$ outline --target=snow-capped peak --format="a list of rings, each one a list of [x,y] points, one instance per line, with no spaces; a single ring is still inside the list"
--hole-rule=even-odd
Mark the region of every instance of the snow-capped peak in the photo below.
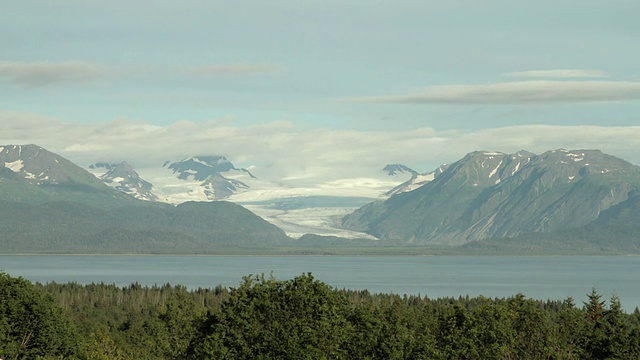
[[[98,180],[81,168],[64,158],[56,154],[50,152],[36,145],[29,144],[27,145],[6,145],[0,146],[0,178],[4,177],[37,185],[80,184],[98,188],[103,186]]]
[[[416,175],[419,173],[414,170],[404,165],[400,164],[387,164],[383,169],[383,171],[387,172],[389,176],[395,176],[399,174],[407,173],[412,175]]]
[[[139,175],[129,163],[123,161],[119,163],[96,163],[89,166],[92,171],[102,168],[107,169],[106,173],[99,175],[94,172],[104,183],[113,188],[128,194],[140,200],[153,201],[157,201],[158,197],[153,192],[153,185],[140,177]]]

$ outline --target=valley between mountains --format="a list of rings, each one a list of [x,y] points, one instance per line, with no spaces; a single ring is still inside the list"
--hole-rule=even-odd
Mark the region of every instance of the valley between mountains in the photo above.
[[[445,164],[428,173],[419,173],[402,164],[381,164],[379,172],[366,178],[354,179],[322,187],[284,186],[275,179],[259,179],[248,169],[235,167],[225,156],[215,155],[192,156],[178,161],[169,160],[153,169],[139,171],[127,162],[96,162],[82,167],[37,145],[0,145],[0,253],[116,253],[163,254],[246,254],[250,253],[299,254],[393,253],[398,254],[482,253],[499,254],[640,254],[640,167],[597,150],[552,150],[539,154],[523,151],[512,154],[484,151],[472,152],[452,164]]]

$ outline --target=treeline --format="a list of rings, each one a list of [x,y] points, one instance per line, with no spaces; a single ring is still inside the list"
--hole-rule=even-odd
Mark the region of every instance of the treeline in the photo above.
[[[640,311],[626,314],[615,296],[606,302],[594,289],[579,306],[570,298],[563,301],[540,301],[528,299],[521,295],[497,299],[467,297],[430,299],[426,297],[372,294],[367,291],[336,290],[306,274],[284,281],[258,276],[245,277],[239,287],[189,290],[181,286],[162,286],[146,287],[135,284],[123,287],[105,284],[32,284],[23,279],[0,274],[0,358],[6,359],[368,359],[640,359]]]

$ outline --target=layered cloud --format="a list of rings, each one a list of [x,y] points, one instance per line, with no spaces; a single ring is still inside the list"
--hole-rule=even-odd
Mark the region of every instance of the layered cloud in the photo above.
[[[267,74],[281,71],[283,67],[269,63],[242,63],[212,64],[186,67],[174,66],[166,68],[155,65],[137,66],[132,65],[106,66],[101,64],[77,61],[55,62],[33,62],[1,61],[0,66],[0,83],[4,82],[28,88],[37,88],[54,85],[88,83],[106,77],[123,77],[127,78],[134,74],[138,77],[142,75],[154,79],[161,77],[168,77],[176,75],[185,77],[194,76],[211,76],[218,75],[239,76],[257,74]]]
[[[572,78],[602,78],[606,77],[605,73],[599,70],[577,69],[558,69],[554,70],[531,70],[527,71],[513,72],[505,74],[505,75],[510,77],[525,78],[553,78],[557,79]]]
[[[640,82],[608,81],[567,81],[537,80],[533,81],[507,82],[476,85],[450,85],[429,87],[420,92],[402,95],[350,98],[345,101],[365,103],[393,103],[416,104],[538,104],[598,102],[640,100]]]
[[[145,122],[122,119],[103,124],[79,125],[32,114],[0,112],[0,145],[34,143],[59,153],[83,166],[99,161],[128,161],[138,168],[159,168],[165,160],[175,161],[187,156],[214,154],[224,155],[237,165],[245,167],[252,166],[252,172],[263,179],[299,185],[327,184],[344,179],[365,178],[381,174],[380,170],[386,163],[403,163],[423,171],[432,170],[440,164],[455,161],[473,150],[494,150],[506,152],[515,152],[522,149],[538,152],[560,148],[574,149],[595,148],[638,164],[640,160],[637,150],[640,146],[640,126],[621,127],[530,125],[477,130],[455,130],[439,131],[429,128],[392,131],[366,131],[323,129],[303,130],[287,122],[274,122],[262,125],[236,126],[228,118],[199,123],[184,121],[165,126],[151,125]]]
[[[91,63],[74,61],[60,62],[25,62],[5,61],[0,63],[0,81],[10,82],[14,84],[26,87],[39,87],[57,84],[79,83],[83,83],[94,80],[102,76],[105,72],[105,68],[100,65]]]

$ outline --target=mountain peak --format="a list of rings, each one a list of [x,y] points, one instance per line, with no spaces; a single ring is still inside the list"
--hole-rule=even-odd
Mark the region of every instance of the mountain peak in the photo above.
[[[86,185],[96,188],[103,186],[100,182],[84,170],[68,160],[37,145],[31,144],[26,145],[0,145],[0,177],[10,178],[14,180],[23,181],[37,185]]]
[[[439,175],[450,166],[446,164],[443,164],[433,171],[421,174],[411,169],[399,164],[391,164],[386,166],[383,170],[388,171],[389,175],[395,175],[395,173],[408,173],[412,175],[408,180],[393,188],[385,193],[386,196],[391,196],[406,192],[412,191],[419,188],[435,179],[435,177]]]
[[[175,163],[165,162],[163,166],[170,170],[181,180],[198,182],[197,189],[194,193],[202,194],[207,200],[220,200],[225,199],[237,192],[251,188],[245,181],[257,178],[246,169],[242,168],[236,168],[225,156],[215,155],[199,155],[188,157]]]
[[[95,202],[105,206],[112,205],[116,203],[125,203],[136,200],[112,189],[91,173],[68,160],[39,146],[32,144],[28,145],[0,145],[0,195],[4,195],[4,199],[17,202],[42,203],[53,201],[78,201],[83,203]]]
[[[108,171],[98,177],[107,185],[115,189],[141,200],[150,201],[157,201],[158,197],[153,192],[153,185],[140,177],[138,173],[134,170],[133,166],[125,161],[118,163],[111,163],[101,162],[89,165],[89,169],[95,169],[103,168]]]
[[[126,162],[121,162],[109,170],[109,171],[100,177],[108,185],[141,200],[154,201],[158,200],[157,196],[152,192],[153,188],[152,184],[141,178],[131,165]]]
[[[389,176],[394,176],[401,173],[408,173],[412,175],[416,175],[419,173],[414,170],[404,165],[400,164],[387,164],[382,170],[388,173]]]
[[[168,168],[181,179],[186,179],[190,177],[198,181],[203,181],[208,177],[217,173],[225,172],[236,169],[232,163],[227,160],[225,156],[191,156],[180,161],[169,164]]]

